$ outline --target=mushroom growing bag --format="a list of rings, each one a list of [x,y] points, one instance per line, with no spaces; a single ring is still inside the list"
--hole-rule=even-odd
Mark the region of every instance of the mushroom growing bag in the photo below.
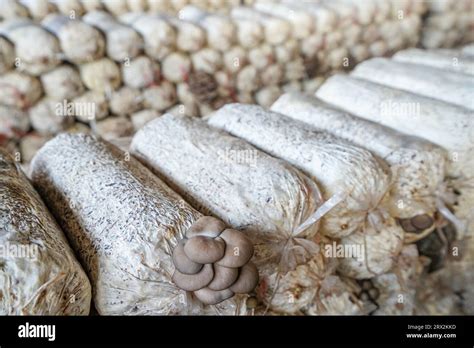
[[[179,196],[133,158],[109,143],[96,140],[93,136],[81,134],[76,135],[62,134],[47,143],[32,161],[32,180],[66,233],[89,275],[93,288],[94,303],[99,313],[105,315],[141,315],[186,314],[202,307],[194,305],[196,297],[200,299],[211,293],[205,286],[219,277],[211,261],[204,265],[191,262],[191,265],[198,266],[197,272],[182,274],[176,269],[182,269],[175,259],[183,261],[180,257],[175,258],[174,251],[177,246],[184,244],[185,251],[191,241],[195,244],[200,241],[212,245],[218,244],[221,252],[216,260],[224,262],[228,255],[222,251],[230,244],[224,234],[239,235],[239,231],[229,229],[219,220],[212,218],[201,220],[203,216],[189,205]],[[239,284],[243,271],[236,271],[238,275],[231,289],[224,289],[225,293],[217,293],[219,301],[243,291]],[[223,237],[217,241],[195,236],[207,232],[216,232]],[[249,263],[239,263],[249,266],[255,282],[255,268]],[[230,312],[234,307],[234,301],[228,301],[225,305]],[[251,247],[246,254],[251,256],[254,251]]]
[[[390,166],[395,179],[391,189],[390,211],[392,216],[404,219],[415,218],[415,225],[423,219],[420,215],[427,214],[432,215],[436,210],[436,197],[445,177],[445,159],[447,155],[443,149],[420,138],[412,137],[376,123],[357,117],[333,107],[313,97],[294,93],[283,94],[272,106],[271,110],[287,115],[292,118],[306,123],[316,128],[333,134],[369,150],[386,161]],[[427,228],[431,226],[419,226]]]
[[[449,160],[447,164],[447,172],[449,176],[449,184],[461,193],[458,203],[455,207],[456,214],[467,223],[474,223],[472,208],[474,197],[473,179],[474,175],[474,119],[470,110],[434,99],[377,84],[357,78],[348,76],[333,76],[324,83],[316,93],[317,97],[333,105],[337,106],[362,118],[376,122],[408,134],[425,139],[446,149],[449,153]],[[458,225],[458,231],[465,229]],[[472,230],[474,225],[470,225]],[[344,93],[339,92],[343,89]]]
[[[318,97],[358,116],[398,130],[405,133],[423,138],[446,149],[450,155],[447,163],[448,185],[461,193],[456,199],[458,203],[453,206],[456,215],[463,221],[456,223],[457,231],[462,235],[464,231],[474,231],[474,213],[472,209],[472,203],[474,199],[474,119],[470,110],[434,99],[403,91],[349,76],[334,76],[325,82],[316,93]],[[447,203],[453,203],[451,198],[447,197]],[[345,92],[340,93],[342,87]],[[444,212],[449,215],[449,210]]]
[[[103,57],[105,49],[105,40],[101,33],[94,27],[82,21],[72,19],[64,15],[52,14],[44,18],[41,24],[46,29],[55,34],[59,41],[61,48],[64,53],[66,58],[71,61],[78,64],[95,60]]]
[[[474,81],[473,77],[467,74],[446,71],[422,65],[395,61],[384,58],[374,58],[359,64],[351,74],[355,77],[362,78],[373,82],[425,96],[437,99],[473,110],[474,110]]]
[[[0,97],[0,104],[7,106],[13,106],[22,109],[27,109],[36,103],[40,98],[43,93],[41,82],[36,78],[32,76],[12,70],[0,76],[0,86],[1,90]]]
[[[72,252],[64,235],[37,193],[11,157],[0,148],[0,262],[2,266],[0,270],[0,315],[88,315],[91,301],[91,287],[86,275]]]
[[[232,20],[250,20],[258,23],[262,26],[264,31],[265,41],[270,44],[275,45],[281,44],[292,36],[292,28],[289,22],[281,18],[272,16],[262,12],[260,12],[250,7],[242,6],[232,8],[230,15]]]
[[[192,22],[200,26],[206,30],[207,34],[207,44],[213,48],[222,51],[229,49],[234,43],[236,34],[234,24],[228,17],[204,11],[195,6],[190,5],[185,7],[179,11],[179,19]]]
[[[260,299],[273,310],[291,314],[313,305],[314,293],[318,287],[314,277],[322,279],[327,271],[326,266],[315,240],[318,229],[318,223],[300,226],[313,216],[322,202],[317,186],[300,172],[283,162],[267,155],[242,140],[210,127],[202,120],[167,114],[148,123],[135,135],[131,147],[132,153],[145,163],[188,201],[205,214],[212,214],[234,228],[243,230],[255,244],[256,250],[255,262],[259,266],[261,281],[257,291]],[[301,283],[302,298],[289,303],[287,296],[295,282]]]
[[[22,18],[18,18],[0,23],[0,34],[4,36],[13,43],[15,50],[15,54],[20,63],[18,69],[32,75],[37,76],[52,69],[60,63],[60,58],[59,56],[61,52],[59,44],[55,36],[42,27],[27,19]]]
[[[176,33],[172,25],[166,21],[166,19],[160,16],[153,14],[146,14],[139,12],[130,12],[120,16],[120,21],[131,26],[141,34],[144,40],[144,51],[149,57],[160,60],[170,53],[173,52],[176,41]]]
[[[289,118],[281,114],[269,111],[259,106],[239,104],[229,104],[216,111],[209,120],[210,125],[220,128],[253,144],[258,148],[287,161],[305,172],[321,185],[325,200],[336,194],[347,196],[342,202],[325,216],[322,228],[329,237],[339,237],[348,235],[357,230],[366,218],[367,210],[377,207],[389,188],[390,178],[389,170],[382,163],[368,152],[330,134],[309,129],[304,123]]]
[[[106,12],[98,11],[86,13],[82,20],[88,24],[96,27],[104,33],[106,40],[106,54],[112,59],[119,62],[136,57],[141,51],[141,50],[144,45],[143,39],[135,30],[128,26],[121,23],[112,16]]]
[[[333,201],[335,206],[322,218],[321,231],[327,236],[333,238],[341,238],[341,244],[358,245],[365,251],[357,257],[346,257],[341,260],[339,269],[343,274],[357,278],[368,278],[385,272],[391,267],[392,259],[400,250],[404,233],[385,208],[385,201],[388,197],[391,180],[390,171],[384,162],[375,157],[369,152],[346,141],[324,132],[309,129],[307,125],[278,113],[267,111],[260,106],[239,104],[229,104],[216,111],[209,120],[210,124],[248,141],[260,149],[286,160],[313,178],[321,187],[324,199]]]
[[[473,75],[474,75],[474,59],[462,55],[460,51],[448,52],[433,50],[425,50],[414,48],[404,50],[397,53],[393,56],[393,59],[400,62],[404,62],[424,65],[436,68]]]

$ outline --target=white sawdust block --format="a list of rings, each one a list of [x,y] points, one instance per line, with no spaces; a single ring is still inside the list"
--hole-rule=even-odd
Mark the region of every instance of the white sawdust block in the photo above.
[[[287,21],[281,18],[275,17],[256,10],[250,7],[236,7],[232,9],[230,15],[232,19],[239,20],[250,20],[259,23],[263,27],[265,39],[264,41],[270,44],[275,45],[281,44],[291,37],[291,24]]]
[[[258,70],[252,65],[247,65],[238,72],[236,78],[236,87],[239,91],[248,92],[252,92],[256,90],[261,86],[261,82]]]
[[[75,257],[63,233],[41,199],[15,161],[4,150],[0,148],[0,200],[2,208],[0,216],[2,231],[0,242],[3,251],[0,259],[2,264],[0,272],[0,289],[4,296],[0,304],[0,314],[5,315],[88,315],[91,303],[91,287],[88,279],[81,266]]]
[[[119,17],[120,21],[134,28],[144,38],[144,52],[150,57],[158,60],[162,59],[167,55],[174,51],[177,38],[176,32],[172,24],[164,17],[157,15],[138,12],[130,12]]]
[[[121,23],[111,15],[102,11],[94,11],[87,14],[81,19],[86,23],[100,29],[105,34],[106,42],[106,53],[108,57],[118,62],[129,60],[137,56],[142,50],[144,46],[143,39],[138,32],[131,27]]]
[[[40,76],[40,78],[45,94],[50,97],[57,99],[70,99],[76,97],[84,92],[84,87],[78,71],[72,65],[62,65]]]
[[[147,56],[142,55],[133,59],[127,64],[121,65],[122,75],[123,80],[124,84],[130,87],[135,88],[145,88],[150,86],[159,82],[161,77],[161,72],[160,67],[157,63]]]
[[[142,92],[135,88],[127,87],[123,87],[113,92],[110,96],[109,106],[111,113],[115,115],[128,115],[141,109],[142,107],[143,99]]]
[[[189,56],[183,53],[179,52],[174,52],[169,55],[162,61],[161,66],[161,72],[164,78],[171,82],[178,83],[186,81],[192,69],[192,62]]]
[[[41,82],[36,78],[32,76],[12,70],[0,76],[0,84],[2,91],[0,94],[0,104],[7,106],[11,106],[22,109],[25,109],[30,107],[39,100],[43,92]]]
[[[174,268],[171,256],[172,251],[187,230],[201,215],[149,171],[116,147],[87,135],[74,135],[64,134],[58,136],[44,146],[32,162],[32,179],[70,240],[73,247],[83,264],[91,280],[95,306],[101,315],[185,314],[187,305],[185,293],[174,285],[171,278]]]
[[[232,21],[226,16],[215,14],[201,10],[197,7],[193,6],[187,6],[179,10],[179,19],[192,22],[200,26],[205,29],[207,38],[207,44],[213,48],[220,51],[224,51],[232,47],[235,42],[236,34],[236,29]]]
[[[280,4],[272,2],[257,2],[254,7],[257,10],[286,20],[292,24],[292,28],[293,36],[298,39],[304,38],[310,35],[314,30],[315,25],[315,21],[313,17],[308,13],[299,8],[292,6],[288,4]]]
[[[440,100],[474,110],[474,77],[467,75],[433,68],[417,64],[399,62],[383,58],[374,58],[358,65],[352,73],[353,76],[361,78],[377,83],[415,93]]]
[[[43,135],[54,135],[66,129],[75,122],[74,115],[69,112],[69,110],[64,108],[65,100],[60,100],[48,97],[44,97],[28,110],[31,126],[39,133]]]
[[[164,80],[158,84],[145,89],[142,94],[143,100],[143,104],[145,107],[154,109],[160,111],[162,111],[170,107],[175,104],[177,96],[176,95],[176,89],[174,85],[168,81]]]
[[[474,75],[474,59],[470,59],[459,54],[453,55],[445,54],[441,54],[435,51],[429,50],[423,50],[415,48],[404,50],[397,53],[392,58],[397,61],[431,66],[435,68],[463,73],[467,74]]]
[[[215,49],[208,47],[206,47],[192,54],[190,58],[192,63],[193,71],[202,71],[209,74],[215,74],[223,65],[223,58],[221,52]]]
[[[99,92],[104,92],[109,93],[121,85],[121,74],[120,69],[115,62],[108,58],[102,58],[102,59],[88,63],[83,64],[79,66],[81,78],[84,84],[88,89]]]
[[[287,4],[293,6],[310,14],[314,18],[315,22],[315,33],[326,33],[330,32],[338,26],[340,25],[338,18],[338,14],[331,8],[327,7],[323,4],[309,2],[299,2],[291,0],[283,0],[282,3]]]
[[[73,115],[82,122],[89,123],[95,120],[99,120],[103,119],[109,115],[109,106],[108,101],[106,95],[102,92],[92,91],[88,91],[83,94],[73,99],[69,105],[71,105]]]
[[[230,73],[234,74],[238,72],[242,67],[246,65],[248,61],[247,58],[247,51],[243,47],[239,46],[235,46],[231,48],[226,52],[224,52],[223,57],[223,64],[226,70]]]
[[[105,50],[105,40],[103,36],[95,27],[80,20],[76,20],[60,14],[51,14],[42,20],[41,25],[53,33],[58,39],[60,43],[61,49],[67,59],[70,61],[78,64],[95,60],[104,56]]]
[[[30,124],[27,112],[17,108],[9,106],[0,105],[0,134],[4,137],[15,139],[19,138],[30,129]]]
[[[260,23],[249,19],[239,18],[231,18],[236,28],[237,40],[240,45],[245,48],[252,48],[257,46],[264,41],[264,29]]]
[[[206,31],[200,26],[191,21],[183,20],[176,17],[166,16],[165,18],[173,25],[175,30],[177,34],[176,39],[176,47],[185,52],[194,52],[199,50],[205,47],[207,42],[206,35]]]
[[[37,76],[52,69],[60,63],[60,54],[61,52],[59,43],[53,34],[28,19],[14,19],[0,23],[0,35],[4,36],[13,43],[17,60],[16,65],[17,70],[23,71],[35,76]]]
[[[285,70],[282,64],[274,63],[268,66],[263,70],[261,71],[260,76],[261,81],[263,86],[275,86],[280,84],[285,78]]]

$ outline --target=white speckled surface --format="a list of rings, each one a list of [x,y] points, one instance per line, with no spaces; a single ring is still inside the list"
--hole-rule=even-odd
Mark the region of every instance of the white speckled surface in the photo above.
[[[201,215],[132,157],[127,161],[127,155],[108,143],[97,141],[93,136],[62,134],[48,142],[38,153],[32,162],[32,180],[65,232],[79,256],[91,280],[95,305],[100,314],[118,315],[147,314],[184,314],[187,310],[185,293],[172,284],[171,277],[174,270],[170,253],[189,226]]]
[[[91,301],[91,287],[86,275],[73,253],[63,233],[30,183],[10,156],[0,149],[0,243],[2,252],[0,256],[0,315],[89,315]]]
[[[391,167],[394,179],[391,189],[390,209],[394,216],[400,218],[408,218],[420,214],[433,214],[436,209],[436,195],[444,179],[447,153],[443,149],[420,138],[409,136],[371,121],[356,117],[344,111],[335,108],[313,97],[295,93],[282,95],[270,108],[274,111],[279,112],[306,123],[320,130],[328,132],[369,150],[386,161]],[[404,205],[398,204],[400,199]]]

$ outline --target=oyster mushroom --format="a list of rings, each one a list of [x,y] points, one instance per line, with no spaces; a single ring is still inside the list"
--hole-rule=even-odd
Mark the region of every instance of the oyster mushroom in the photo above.
[[[422,215],[417,215],[413,217],[410,219],[411,223],[416,229],[420,230],[424,230],[431,227],[433,225],[434,221],[432,217],[426,214],[420,214]]]
[[[241,267],[247,263],[251,258],[253,254],[254,250],[253,246],[251,242],[243,233],[233,229],[227,229],[219,235],[226,243],[225,253],[224,257],[217,262],[218,265],[221,266],[233,268],[237,268]]]
[[[259,278],[257,267],[251,262],[249,262],[241,268],[240,272],[239,277],[235,283],[229,288],[232,292],[237,293],[248,293],[255,289],[257,285]]]
[[[192,275],[184,274],[175,269],[175,271],[172,278],[173,282],[180,288],[187,291],[195,291],[205,287],[212,281],[214,274],[211,264],[206,264],[199,273],[193,274]]]
[[[400,226],[402,227],[405,232],[418,232],[429,228],[433,225],[434,221],[432,217],[427,214],[422,214],[414,216],[411,218],[403,219],[399,219]]]
[[[202,269],[203,265],[195,262],[189,259],[186,255],[184,251],[184,246],[187,240],[182,238],[179,242],[177,247],[173,250],[173,254],[172,256],[174,265],[180,273],[187,274],[196,274]]]
[[[400,225],[405,232],[417,232],[417,228],[414,226],[413,225],[410,218],[406,218],[408,219],[400,219],[398,220]]]
[[[192,261],[203,264],[208,264],[213,263],[219,260],[223,257],[225,253],[226,245],[224,241],[220,238],[215,239],[203,236],[197,236],[188,240],[184,246],[184,252],[187,257]]]
[[[212,238],[216,238],[225,230],[226,226],[222,221],[213,217],[208,216],[204,216],[199,219],[190,227],[186,233],[186,238],[191,238],[197,236],[204,236]]]
[[[216,304],[232,297],[234,294],[231,290],[227,289],[216,291],[210,289],[206,287],[206,288],[201,289],[194,292],[195,295],[199,300],[205,304],[212,305]]]
[[[226,289],[234,283],[237,279],[239,275],[239,270],[236,268],[231,268],[220,266],[216,264],[214,266],[214,277],[211,283],[207,287],[211,290],[217,291]]]

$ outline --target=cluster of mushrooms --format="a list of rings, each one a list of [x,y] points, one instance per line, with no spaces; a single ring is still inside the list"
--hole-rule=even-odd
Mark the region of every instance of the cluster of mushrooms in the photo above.
[[[257,285],[259,279],[257,267],[250,260],[254,252],[253,244],[242,232],[227,228],[223,222],[213,217],[205,216],[197,220],[186,232],[186,237],[179,241],[173,252],[173,262],[176,268],[173,277],[173,282],[181,289],[192,292],[202,303],[211,305],[216,304],[230,298],[236,294],[243,294],[252,292]]]

